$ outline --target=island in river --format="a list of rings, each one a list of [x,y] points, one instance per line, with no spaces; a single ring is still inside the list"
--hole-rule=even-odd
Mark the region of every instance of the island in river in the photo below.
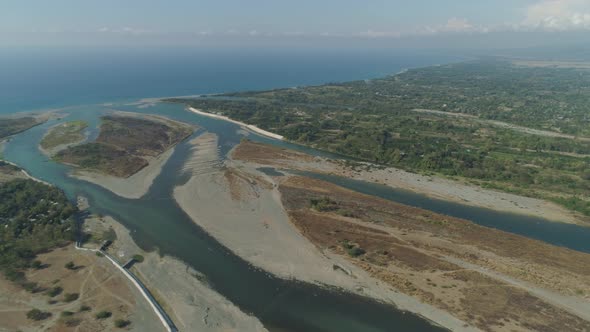
[[[165,163],[172,154],[174,146],[192,134],[196,127],[154,115],[142,115],[124,112],[117,112],[101,117],[100,131],[95,141],[71,146],[57,152],[52,156],[55,160],[75,167],[74,177],[100,185],[123,197],[130,198],[139,198],[145,194]],[[51,136],[51,131],[46,138]]]

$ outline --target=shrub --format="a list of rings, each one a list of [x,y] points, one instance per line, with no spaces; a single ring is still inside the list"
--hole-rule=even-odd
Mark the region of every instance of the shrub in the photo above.
[[[96,256],[100,257],[104,257],[104,253],[103,255],[100,251],[96,251]]]
[[[347,250],[348,254],[353,257],[357,257],[362,255],[366,253],[367,252],[363,249],[358,247],[354,247],[352,248]]]
[[[41,290],[39,288],[37,283],[35,282],[24,282],[22,285],[23,288],[28,291],[32,293],[35,293]]]
[[[84,312],[92,310],[91,309],[91,307],[86,305],[82,305],[79,310],[80,312]]]
[[[144,261],[144,257],[141,255],[137,254],[132,257],[136,262],[140,263]]]
[[[40,270],[43,266],[42,262],[38,260],[34,260],[31,264],[31,267],[38,270],[39,268]]]
[[[70,270],[74,270],[76,266],[75,266],[74,262],[71,261],[67,263],[63,266],[66,268]]]
[[[121,319],[116,319],[114,325],[118,328],[123,328],[129,325],[130,325],[131,322],[127,320]]]
[[[52,314],[48,312],[44,312],[38,309],[33,309],[29,311],[28,311],[26,315],[28,319],[29,319],[37,321],[44,320],[50,317],[51,315]]]
[[[112,316],[112,313],[108,311],[100,311],[95,315],[96,319],[104,319],[108,318]]]
[[[79,294],[77,293],[68,293],[64,295],[64,302],[72,302],[78,299],[79,298]]]
[[[65,321],[65,325],[68,327],[75,327],[79,325],[82,322],[81,319],[75,318],[69,318]]]
[[[54,297],[62,293],[63,289],[63,288],[59,286],[55,286],[47,291],[47,295],[51,297]]]
[[[74,315],[74,313],[70,311],[63,311],[62,313],[61,311],[61,316],[64,317],[69,317]]]

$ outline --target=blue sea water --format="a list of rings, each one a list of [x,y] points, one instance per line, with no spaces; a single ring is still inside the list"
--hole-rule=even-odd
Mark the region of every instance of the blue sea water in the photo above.
[[[460,57],[441,52],[398,50],[365,50],[343,49],[334,50],[302,49],[256,49],[150,48],[120,49],[80,48],[30,48],[0,49],[0,114],[86,104],[132,100],[143,98],[203,94],[233,91],[267,89],[371,78],[394,74],[404,69],[458,61]]]

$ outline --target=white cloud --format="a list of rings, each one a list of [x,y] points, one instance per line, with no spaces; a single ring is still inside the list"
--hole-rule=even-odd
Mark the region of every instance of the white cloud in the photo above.
[[[149,30],[130,27],[115,28],[107,27],[102,27],[98,29],[97,28],[97,32],[104,33],[114,33],[118,34],[135,35],[142,35],[149,34],[153,33],[153,32]]]
[[[551,31],[556,31],[579,30],[590,29],[590,1],[586,0],[544,0],[530,6],[526,9],[525,18],[520,27],[526,29],[533,29]]]

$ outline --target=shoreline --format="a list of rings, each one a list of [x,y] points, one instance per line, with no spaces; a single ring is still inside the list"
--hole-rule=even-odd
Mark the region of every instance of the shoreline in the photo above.
[[[518,195],[480,187],[436,176],[428,176],[409,172],[395,168],[389,167],[382,170],[363,170],[355,174],[350,174],[351,171],[343,170],[336,171],[337,175],[372,183],[381,184],[396,189],[408,190],[414,193],[423,195],[430,198],[443,200],[470,206],[484,208],[496,211],[543,218],[551,222],[557,222],[582,226],[590,226],[583,216],[576,212],[567,209],[550,201]]]
[[[121,178],[99,173],[81,170],[75,170],[69,175],[77,179],[92,183],[102,187],[121,197],[129,199],[138,199],[144,196],[149,190],[154,181],[161,172],[164,166],[173,154],[175,147],[172,147],[154,159],[149,160],[149,164],[138,172],[127,178]]]
[[[232,303],[201,280],[201,274],[183,262],[171,256],[160,256],[157,251],[147,252],[138,247],[132,238],[127,228],[111,217],[107,216],[104,220],[105,225],[113,229],[117,235],[117,239],[113,244],[111,248],[117,261],[124,262],[130,259],[136,254],[144,255],[144,261],[133,265],[130,269],[145,285],[171,317],[180,331],[189,331],[193,330],[214,332],[222,330],[233,331],[252,331],[263,332],[267,331],[258,319],[245,313]]]
[[[250,125],[230,118],[226,116],[209,113],[199,110],[189,106],[187,109],[191,112],[201,115],[222,120],[230,122],[236,124],[253,132],[261,135],[267,137],[279,140],[284,140],[284,136],[273,133],[259,128],[253,125]]]
[[[242,143],[229,153],[233,155],[241,148],[245,149],[236,159],[241,162],[252,162],[264,166],[315,172],[330,175],[334,175],[381,185],[396,189],[407,190],[427,197],[465,205],[528,216],[540,217],[552,222],[558,222],[583,226],[590,226],[587,218],[574,211],[569,210],[552,202],[484,188],[437,176],[429,176],[413,173],[392,167],[384,167],[365,162],[360,163],[362,169],[354,169],[345,165],[342,160],[333,160],[321,157],[317,157],[300,152],[275,147],[265,144],[249,142]],[[244,148],[245,144],[252,144]]]
[[[11,165],[20,169],[22,174],[24,174],[27,178],[36,182],[44,184],[48,186],[53,187],[54,185],[50,183],[37,178],[31,175],[23,168],[17,164],[9,161],[7,160],[1,160],[1,161]]]

